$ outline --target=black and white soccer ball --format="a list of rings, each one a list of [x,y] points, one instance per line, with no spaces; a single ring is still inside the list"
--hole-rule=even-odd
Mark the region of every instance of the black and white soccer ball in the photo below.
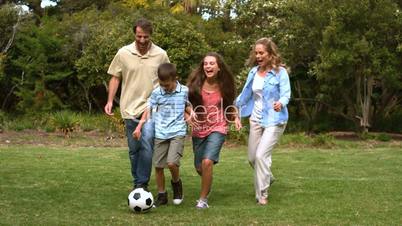
[[[139,213],[146,212],[152,209],[154,202],[152,193],[143,189],[144,188],[137,188],[131,192],[128,196],[128,205],[130,209],[134,212]]]

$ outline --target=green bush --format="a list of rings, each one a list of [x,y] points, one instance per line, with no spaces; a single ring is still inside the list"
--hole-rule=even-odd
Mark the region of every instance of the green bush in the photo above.
[[[67,136],[72,132],[77,131],[90,132],[88,131],[111,132],[116,132],[124,134],[124,122],[120,115],[119,109],[117,108],[113,117],[109,117],[104,114],[85,114],[68,111],[63,111],[51,113],[34,115],[28,114],[12,116],[0,111],[0,129],[6,130],[21,131],[28,129],[33,129],[42,130],[46,132],[55,132],[56,130],[61,131]]]
[[[108,115],[108,117],[109,123],[110,121],[111,129],[116,132],[123,136],[125,134],[125,130],[124,119],[121,117],[120,110],[119,108],[115,108],[114,111],[114,115],[109,117]]]
[[[399,109],[392,113],[387,117],[382,116],[375,120],[374,123],[373,128],[377,131],[385,131],[389,132],[402,133],[402,107],[399,108]]]
[[[359,137],[364,140],[372,140],[376,138],[375,135],[371,134],[373,133],[365,132],[363,132],[359,134]]]
[[[0,130],[3,130],[4,129],[4,125],[6,121],[7,116],[6,116],[5,112],[4,112],[0,110]]]
[[[5,128],[9,130],[18,131],[22,131],[28,129],[36,129],[38,125],[38,121],[33,117],[25,116],[14,117],[14,118],[10,116],[11,120],[7,121],[5,124]]]
[[[56,128],[54,126],[50,125],[46,125],[43,129],[44,129],[44,131],[49,133],[57,131],[56,130]]]
[[[115,131],[115,127],[112,123],[108,116],[104,114],[81,114],[80,125],[80,129],[85,132],[92,131],[107,132],[111,131]],[[116,111],[116,114],[120,115],[120,113]]]
[[[237,142],[241,144],[247,144],[248,140],[249,131],[248,126],[243,126],[243,128],[239,131],[237,131],[234,124],[230,124],[229,127],[229,129],[227,139],[231,141]]]
[[[334,137],[332,135],[328,134],[317,134],[319,135],[315,135],[312,139],[312,143],[314,146],[323,147],[331,147],[334,143]]]
[[[377,135],[376,138],[377,140],[387,142],[391,140],[392,139],[391,136],[385,133],[381,133]]]
[[[285,133],[280,139],[279,144],[282,145],[309,145],[311,142],[311,138],[304,133],[293,133],[289,134],[285,132]]]
[[[72,132],[73,132],[79,128],[80,122],[80,117],[78,113],[67,111],[59,111],[61,112],[57,112],[52,115],[51,120],[52,123],[56,129],[61,131],[64,133],[65,137],[69,137]]]

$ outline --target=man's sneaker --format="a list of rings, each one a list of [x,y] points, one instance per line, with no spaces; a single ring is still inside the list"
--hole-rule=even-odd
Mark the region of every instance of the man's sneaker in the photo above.
[[[183,200],[183,197],[182,182],[180,178],[178,182],[175,182],[171,181],[172,188],[173,192],[173,204],[177,205],[181,204]]]
[[[198,200],[197,199],[197,203],[195,207],[198,209],[205,209],[209,208],[209,206],[207,202],[208,201],[200,200],[202,199]]]
[[[167,192],[163,192],[165,193],[158,193],[156,200],[154,204],[157,207],[163,205],[167,205],[168,201],[168,197]]]

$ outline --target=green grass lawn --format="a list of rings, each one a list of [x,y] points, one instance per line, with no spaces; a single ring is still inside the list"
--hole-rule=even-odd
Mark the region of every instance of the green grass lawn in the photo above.
[[[214,169],[213,189],[209,199],[210,208],[206,210],[197,210],[194,206],[199,193],[200,181],[192,165],[193,156],[189,147],[186,147],[181,169],[185,195],[183,205],[175,206],[170,202],[168,206],[155,209],[146,214],[134,214],[127,208],[127,197],[132,187],[126,148],[56,148],[25,146],[1,147],[0,148],[0,225],[164,225],[168,224],[187,225],[255,225],[263,224],[280,225],[402,225],[402,151],[400,147],[380,147],[368,149],[358,148],[339,149],[297,148],[280,148],[275,151],[273,157],[273,171],[277,179],[270,191],[269,205],[264,207],[256,205],[253,190],[253,174],[246,157],[246,147],[224,148],[221,154],[221,161]],[[155,194],[154,176],[151,182],[151,191]],[[168,187],[170,198],[172,197],[170,187]],[[166,170],[168,181],[170,176]]]

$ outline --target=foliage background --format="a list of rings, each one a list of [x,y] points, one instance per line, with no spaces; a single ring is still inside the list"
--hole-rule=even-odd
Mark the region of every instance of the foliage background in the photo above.
[[[255,40],[264,36],[272,37],[278,45],[289,70],[292,84],[292,100],[289,105],[290,116],[289,131],[321,132],[335,130],[402,132],[402,19],[401,2],[396,0],[330,0],[326,1],[316,0],[231,0],[223,1],[211,0],[159,1],[135,0],[86,0],[80,1],[54,0],[58,5],[40,8],[41,1],[27,0],[0,1],[0,39],[0,101],[2,114],[10,118],[31,115],[43,115],[50,112],[68,110],[76,112],[101,113],[106,100],[106,88],[109,77],[106,73],[109,63],[119,48],[133,41],[132,22],[141,17],[149,18],[155,25],[154,42],[167,50],[171,61],[177,65],[181,82],[185,83],[189,73],[207,51],[215,51],[222,54],[236,76],[236,82],[240,91],[248,70],[244,63]],[[26,5],[29,10],[21,10],[19,5]]]

